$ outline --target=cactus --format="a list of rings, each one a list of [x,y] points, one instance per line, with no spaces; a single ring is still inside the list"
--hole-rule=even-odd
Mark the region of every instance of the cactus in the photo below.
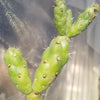
[[[70,39],[66,36],[57,36],[56,38],[52,40],[49,47],[45,50],[43,54],[41,63],[40,64],[35,73],[35,76],[33,84],[33,91],[36,93],[40,93],[49,87],[50,84],[55,80],[57,76],[60,72],[65,63],[68,61],[68,55],[69,41]]]
[[[66,22],[67,18],[66,20],[67,15],[66,11],[67,7],[65,3],[65,0],[55,0],[54,14],[54,22],[59,35],[63,35],[66,34]]]
[[[67,12],[66,25],[66,33],[67,33],[72,25],[73,20],[72,16],[72,12],[71,9],[68,9]]]
[[[84,12],[80,14],[78,18],[70,28],[68,32],[66,33],[68,37],[73,37],[80,34],[85,28],[86,30],[86,28],[92,21],[96,16],[98,11],[99,11],[99,5],[97,4],[92,4],[92,5],[86,8]]]
[[[40,93],[48,88],[52,82],[56,79],[56,77],[60,72],[65,63],[68,61],[68,54],[69,42],[70,38],[77,35],[87,27],[88,25],[93,19],[96,15],[99,9],[99,8],[98,4],[94,4],[89,7],[80,15],[79,16],[78,21],[77,19],[73,25],[71,25],[72,23],[72,14],[71,10],[67,10],[67,13],[67,14],[63,14],[66,13],[66,10],[65,5],[63,0],[57,0],[55,1],[56,3],[56,7],[54,9],[54,14],[58,14],[56,15],[55,16],[54,20],[56,27],[60,26],[59,27],[57,30],[59,29],[60,31],[62,27],[63,28],[67,29],[66,30],[66,35],[61,33],[61,31],[60,32],[58,31],[59,35],[64,35],[62,36],[58,36],[54,39],[51,41],[50,45],[44,52],[42,58],[42,60],[39,66],[36,71],[34,80],[33,85],[32,87],[34,92],[36,93]],[[64,6],[62,13],[60,8],[60,6],[61,8],[62,1]],[[65,19],[63,17],[63,15],[67,15],[68,13],[68,15],[66,22]],[[62,25],[59,26],[58,24],[60,20]],[[66,26],[67,28],[64,27]]]
[[[41,62],[35,73],[34,81],[33,82],[33,86],[31,80],[32,79],[30,79],[27,67],[27,63],[23,58],[19,50],[14,48],[9,48],[7,52],[4,56],[4,59],[7,66],[10,77],[10,78],[16,87],[23,93],[27,95],[27,100],[43,100],[41,93],[49,87],[59,74],[60,73],[63,66],[67,63],[69,56],[68,52],[69,48],[69,46],[70,38],[80,34],[92,21],[96,16],[96,15],[99,10],[99,6],[98,4],[94,4],[87,8],[86,8],[84,12],[80,14],[77,20],[72,25],[73,20],[72,19],[72,13],[70,9],[68,11],[65,2],[65,0],[55,0],[54,15],[54,22],[56,26],[56,28],[59,34],[59,36],[58,36],[52,40],[48,48],[43,53]]]
[[[43,100],[43,98],[41,94],[36,94],[33,92],[28,95],[27,96],[27,100]]]
[[[8,52],[4,55],[4,59],[7,66],[10,77],[11,80],[18,89],[18,91],[19,89],[22,93],[27,94],[31,93],[32,89],[32,83],[30,78],[29,75],[27,67],[27,63],[23,58],[19,50],[14,48],[10,48],[6,51]]]

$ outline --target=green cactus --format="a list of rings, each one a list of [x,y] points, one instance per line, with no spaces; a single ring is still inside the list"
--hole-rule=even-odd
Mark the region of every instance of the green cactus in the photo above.
[[[69,46],[70,38],[75,36],[81,33],[90,23],[95,18],[97,13],[99,10],[99,6],[98,4],[94,4],[87,8],[85,10],[82,14],[80,14],[77,20],[72,24],[73,21],[72,16],[72,11],[69,9],[68,11],[65,2],[65,0],[55,0],[54,15],[54,22],[56,26],[56,28],[60,36],[58,36],[52,40],[48,48],[43,53],[41,62],[35,73],[34,81],[33,82],[33,86],[31,80],[32,79],[30,79],[27,67],[27,63],[23,58],[19,50],[14,48],[9,48],[7,52],[4,56],[4,59],[7,66],[10,77],[10,78],[16,87],[23,93],[27,95],[27,100],[43,100],[41,93],[42,92],[47,89],[60,73],[63,66],[67,63],[69,56],[68,52],[69,48]]]
[[[65,63],[68,61],[68,55],[69,41],[70,39],[66,36],[57,36],[56,38],[52,40],[49,47],[45,50],[43,54],[41,63],[40,64],[35,73],[34,81],[33,86],[33,91],[36,93],[40,93],[49,87],[50,84],[55,80],[57,76],[60,72]]]
[[[66,33],[66,22],[67,18],[66,20],[67,15],[66,11],[67,7],[65,1],[66,0],[55,0],[54,14],[54,22],[59,35],[65,35]]]
[[[36,94],[33,92],[28,95],[27,96],[27,100],[43,100],[43,98],[41,94]]]
[[[69,37],[73,37],[80,34],[85,28],[86,30],[86,28],[92,21],[96,16],[98,11],[99,11],[99,5],[98,4],[94,4],[86,8],[84,12],[80,14],[78,18],[70,28],[68,32],[67,33],[68,38]]]
[[[67,18],[66,23],[66,35],[72,25],[73,20],[72,16],[72,12],[71,9],[68,9],[67,12],[67,16],[66,20]]]
[[[8,52],[4,55],[4,59],[7,66],[10,77],[11,80],[14,84],[22,93],[27,94],[31,93],[32,91],[32,83],[30,78],[29,75],[27,67],[27,63],[23,58],[19,50],[14,48],[10,48],[6,51]]]
[[[40,93],[49,87],[52,82],[56,79],[56,77],[60,72],[65,63],[67,62],[68,58],[69,39],[70,37],[78,35],[81,31],[85,29],[87,25],[91,22],[96,15],[99,9],[99,6],[96,4],[94,4],[89,7],[79,16],[78,21],[77,19],[73,25],[72,26],[72,14],[71,10],[67,10],[67,14],[66,15],[66,9],[65,5],[64,0],[56,0],[55,3],[56,3],[56,7],[54,9],[55,19],[54,17],[54,22],[58,31],[59,35],[63,35],[64,36],[59,36],[51,41],[50,45],[44,52],[42,58],[42,60],[39,66],[36,71],[34,80],[33,85],[33,91],[36,93]],[[66,33],[67,35],[60,33],[61,32],[61,28],[66,29]],[[67,15],[68,15],[68,17],[66,17],[67,20],[65,22],[65,18],[63,18],[63,17]],[[59,25],[58,23],[61,21],[61,22]],[[62,8],[59,7],[63,7],[63,11]],[[60,5],[62,4],[63,6]],[[74,31],[73,29],[74,27]]]

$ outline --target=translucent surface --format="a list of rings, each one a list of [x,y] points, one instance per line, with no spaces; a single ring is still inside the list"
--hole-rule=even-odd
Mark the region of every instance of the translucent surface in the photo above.
[[[52,38],[53,38],[58,35],[53,22],[53,10],[54,0],[0,0],[0,100],[26,100],[26,96],[17,90],[10,80],[9,77],[8,72],[3,59],[3,56],[6,51],[8,47],[15,47],[20,49],[25,59],[27,60],[29,67],[30,76],[33,80],[34,76],[34,73],[39,64],[41,60],[41,56],[43,52],[48,46]],[[44,96],[44,100],[99,100],[99,87],[100,65],[100,44],[99,46],[100,40],[100,13],[99,11],[98,15],[90,26],[83,33],[78,36],[72,39],[70,45],[70,58],[68,62],[64,67],[61,73],[58,77],[57,79],[46,92]],[[76,19],[78,15],[82,12],[84,8],[91,4],[95,2],[100,4],[100,0],[94,1],[96,0],[66,0],[67,4],[68,4],[68,8],[71,8],[73,12],[74,20]]]

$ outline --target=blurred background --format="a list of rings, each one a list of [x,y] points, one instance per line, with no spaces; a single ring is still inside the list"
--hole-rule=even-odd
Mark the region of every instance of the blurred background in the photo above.
[[[43,51],[48,47],[51,40],[58,35],[53,22],[53,12],[54,0],[0,0],[0,100],[26,100],[26,96],[17,90],[10,80],[8,72],[3,58],[4,54],[9,47],[12,47],[19,48],[23,56],[28,63],[30,76],[33,81],[34,77],[34,73],[40,62]],[[70,58],[68,62],[64,67],[61,73],[60,74],[51,86],[43,93],[44,99],[45,100],[100,100],[99,96],[100,94],[100,33],[100,11],[97,16],[85,31],[81,32],[83,33],[71,39],[69,52],[70,54]],[[96,3],[100,4],[100,0],[66,0],[67,6],[68,8],[72,9],[74,21],[75,21],[78,15],[88,6],[94,3]]]

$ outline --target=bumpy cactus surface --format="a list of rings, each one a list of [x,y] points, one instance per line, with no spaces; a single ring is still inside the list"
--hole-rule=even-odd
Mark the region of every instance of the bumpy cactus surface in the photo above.
[[[87,27],[88,25],[93,19],[96,15],[99,9],[99,8],[98,4],[94,4],[89,7],[81,14],[80,14],[78,18],[72,26],[72,14],[71,10],[68,10],[66,11],[65,3],[64,0],[55,0],[56,6],[54,9],[55,18],[54,19],[56,26],[59,26],[58,30],[61,27],[65,28],[64,24],[66,24],[67,28],[64,29],[68,29],[66,31],[67,34],[62,34],[58,31],[59,34],[64,36],[59,36],[56,38],[52,40],[50,45],[44,52],[42,58],[42,60],[37,70],[36,71],[34,80],[33,85],[33,91],[37,92],[35,93],[40,93],[49,87],[49,86],[56,78],[56,74],[57,76],[60,72],[65,63],[67,62],[68,58],[69,39],[68,37],[72,37],[77,35]],[[66,18],[63,18],[66,14],[67,11],[68,17],[65,19],[67,19],[67,23],[64,19]],[[61,21],[61,23],[65,23],[60,26],[58,25],[59,21]]]
[[[66,33],[67,33],[72,25],[73,20],[72,16],[72,12],[71,9],[68,9],[67,12],[67,16],[66,20],[67,18],[66,23]]]
[[[98,4],[94,4],[86,8],[84,12],[80,14],[78,18],[70,28],[68,32],[66,33],[68,37],[73,37],[79,34],[85,29],[86,29],[86,28],[92,21],[96,16],[98,11],[99,11],[99,5]]]
[[[66,0],[55,0],[54,14],[54,22],[59,35],[63,35],[66,34],[66,23],[67,19],[65,18],[67,18],[67,14],[66,11],[67,7],[65,1]]]
[[[32,83],[30,78],[29,75],[27,67],[27,63],[23,58],[19,50],[14,48],[10,48],[6,51],[8,52],[4,55],[4,59],[7,66],[10,77],[11,80],[14,84],[22,93],[29,94],[32,90]]]
[[[57,76],[60,72],[62,68],[66,63],[68,59],[68,55],[69,43],[69,38],[66,36],[57,36],[56,38],[51,41],[50,45],[44,52],[42,58],[42,60],[38,68],[35,73],[35,76],[33,86],[33,91],[37,92],[35,93],[40,93],[49,87],[50,84],[55,80]]]
[[[58,36],[52,40],[48,48],[43,53],[41,62],[35,73],[34,81],[33,82],[33,86],[31,80],[32,79],[30,79],[27,67],[27,63],[26,62],[23,58],[19,50],[14,48],[9,48],[4,56],[4,59],[7,66],[10,77],[15,86],[23,93],[27,94],[27,100],[42,100],[41,92],[42,92],[48,88],[56,78],[61,71],[62,67],[67,63],[69,56],[68,52],[69,48],[69,46],[70,38],[75,36],[81,33],[92,21],[96,16],[98,11],[99,11],[99,6],[98,4],[94,4],[89,7],[86,8],[84,12],[80,14],[77,20],[72,24],[73,21],[72,16],[72,11],[69,9],[68,11],[66,5],[65,0],[55,0],[54,15],[54,22],[56,26],[59,36]]]

